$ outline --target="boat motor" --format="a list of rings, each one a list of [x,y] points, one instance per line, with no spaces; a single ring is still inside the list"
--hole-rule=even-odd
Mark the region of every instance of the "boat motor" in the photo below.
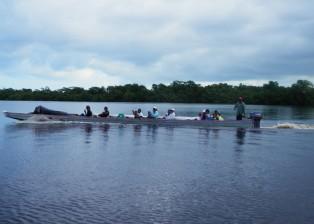
[[[258,112],[251,112],[249,118],[252,119],[252,124],[253,128],[260,128],[260,122],[262,118],[262,114]]]

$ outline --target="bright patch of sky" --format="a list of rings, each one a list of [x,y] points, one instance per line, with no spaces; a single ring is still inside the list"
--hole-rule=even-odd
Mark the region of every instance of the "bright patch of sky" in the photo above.
[[[0,88],[34,88],[49,87],[53,89],[72,86],[91,87],[135,83],[143,84],[149,86],[154,83],[169,83],[175,80],[192,80],[198,83],[205,84],[224,82],[231,84],[241,83],[259,85],[273,79],[283,85],[289,85],[300,79],[306,79],[314,82],[314,0],[280,0],[276,1],[262,0],[170,0],[120,0],[95,0],[91,1],[79,0],[1,0],[0,5]]]

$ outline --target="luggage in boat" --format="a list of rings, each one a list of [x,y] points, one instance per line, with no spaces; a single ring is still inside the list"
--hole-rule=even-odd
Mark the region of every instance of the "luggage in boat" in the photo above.
[[[55,115],[68,115],[68,113],[61,111],[57,111],[46,108],[40,105],[38,106],[34,109],[33,115],[34,114],[40,114]]]

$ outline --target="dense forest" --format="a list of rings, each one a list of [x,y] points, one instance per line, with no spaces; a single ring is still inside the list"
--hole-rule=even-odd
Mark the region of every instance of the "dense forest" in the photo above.
[[[48,89],[48,87],[34,90],[30,89],[21,89],[17,90],[10,88],[0,89],[0,100],[24,100],[57,101],[87,101],[120,102],[165,102],[188,103],[234,103],[238,96],[244,97],[245,102],[249,104],[282,105],[314,106],[314,86],[310,81],[304,80],[300,80],[288,87],[281,86],[275,81],[270,81],[262,86],[252,86],[240,84],[239,86],[234,86],[223,83],[204,86],[199,85],[192,81],[175,81],[168,85],[160,84],[153,84],[151,89],[147,89],[145,86],[136,84],[129,84],[117,86],[99,87],[93,87],[86,89],[79,87],[72,87],[55,90]]]

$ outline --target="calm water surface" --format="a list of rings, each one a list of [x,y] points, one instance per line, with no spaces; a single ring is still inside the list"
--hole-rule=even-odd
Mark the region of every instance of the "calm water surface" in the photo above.
[[[17,123],[1,116],[0,125],[0,223],[314,223],[314,129],[314,108],[254,106],[248,105],[248,111],[262,111],[265,117],[262,126],[266,127],[258,130],[226,128],[221,129],[175,128],[129,125],[81,124],[45,124]],[[226,117],[233,117],[232,105],[168,104],[157,104],[161,112],[165,112],[168,107],[176,107],[177,113],[185,116],[192,115],[206,107],[221,110]],[[30,112],[39,102],[8,102],[0,101],[0,110]],[[87,103],[49,102],[40,103],[50,108],[80,113]],[[112,113],[127,112],[140,106],[144,112],[151,108],[153,104],[141,104],[108,103]],[[299,125],[300,129],[276,129],[277,122],[286,122]],[[96,113],[100,111],[104,103],[89,103]]]

